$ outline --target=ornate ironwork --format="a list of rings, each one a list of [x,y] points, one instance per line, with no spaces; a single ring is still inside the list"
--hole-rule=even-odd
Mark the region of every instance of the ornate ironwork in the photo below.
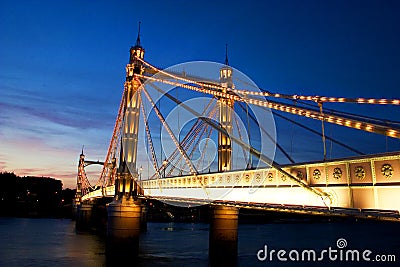
[[[261,175],[260,174],[256,174],[256,182],[259,183],[261,182]]]
[[[313,172],[313,178],[317,180],[321,178],[321,171],[319,169],[315,169]]]
[[[355,176],[360,180],[364,179],[366,175],[366,173],[363,167],[361,166],[359,166],[355,168]]]
[[[334,168],[333,175],[334,178],[336,179],[340,179],[342,176],[342,170],[338,167],[336,168]]]
[[[274,178],[272,173],[268,173],[268,176],[267,177],[269,182],[272,182]]]
[[[297,171],[296,177],[301,180],[303,180],[304,176],[302,172],[301,171]]]
[[[384,164],[381,168],[381,172],[384,177],[388,179],[390,179],[393,175],[393,169],[391,165],[389,164]]]

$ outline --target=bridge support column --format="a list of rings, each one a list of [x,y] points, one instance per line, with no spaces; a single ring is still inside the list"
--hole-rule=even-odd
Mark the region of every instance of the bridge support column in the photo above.
[[[115,200],[107,205],[107,211],[108,215],[107,224],[107,257],[114,262],[117,261],[126,262],[128,256],[130,257],[134,257],[138,255],[139,247],[139,238],[141,230],[142,205],[139,201],[129,200],[121,201]]]
[[[91,223],[92,211],[93,205],[91,204],[85,204],[83,203],[79,205],[78,204],[77,209],[76,226],[76,230],[81,231],[89,230],[91,227]]]
[[[209,243],[209,258],[210,266],[237,266],[238,228],[238,219],[239,209],[235,207],[219,206],[215,206],[212,208],[212,212],[210,220]]]

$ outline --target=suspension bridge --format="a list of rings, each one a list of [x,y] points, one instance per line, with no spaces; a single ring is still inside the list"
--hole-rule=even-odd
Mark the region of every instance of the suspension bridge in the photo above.
[[[213,249],[232,249],[237,241],[237,217],[239,208],[248,208],[281,212],[365,218],[370,219],[400,221],[400,152],[390,152],[378,154],[365,154],[352,147],[325,134],[325,125],[330,124],[385,136],[395,140],[400,138],[400,122],[369,117],[326,108],[326,103],[335,103],[343,105],[400,106],[400,99],[355,98],[286,94],[259,89],[253,83],[234,78],[239,73],[229,65],[227,54],[224,64],[217,64],[217,79],[203,76],[203,72],[193,74],[183,70],[158,68],[145,60],[139,33],[135,46],[131,47],[122,97],[107,153],[104,162],[87,161],[82,149],[78,166],[76,204],[82,214],[89,211],[91,201],[108,198],[108,236],[115,243],[138,234],[143,216],[142,199],[156,199],[179,205],[212,205],[214,209],[210,232],[210,256]],[[307,162],[297,162],[277,141],[273,120],[273,116],[278,116],[315,134],[323,143],[323,159]],[[354,156],[327,160],[326,140],[352,152]],[[89,181],[84,168],[92,164],[101,164],[103,168],[99,179],[93,184]],[[284,115],[289,114],[320,122],[321,128],[316,130]],[[143,167],[138,165],[139,159],[147,160],[153,169],[143,178]],[[275,151],[284,156],[288,163],[280,164],[274,160]],[[140,137],[145,138],[145,149],[138,151]],[[156,152],[162,145],[161,153]],[[196,99],[190,103],[190,97]],[[196,101],[202,103],[196,107]],[[180,126],[179,120],[185,120]]]

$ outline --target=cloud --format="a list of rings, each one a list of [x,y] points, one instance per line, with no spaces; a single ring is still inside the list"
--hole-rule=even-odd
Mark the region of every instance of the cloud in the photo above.
[[[87,102],[83,104],[77,103],[72,103],[71,105],[72,99],[68,104],[66,99],[59,101],[56,100],[50,101],[44,98],[32,97],[29,95],[24,94],[20,95],[7,95],[5,96],[0,93],[0,109],[12,114],[8,116],[2,114],[0,118],[2,122],[13,122],[10,119],[15,113],[28,114],[60,125],[67,126],[79,129],[104,129],[112,126],[111,124],[116,115],[113,115],[102,109],[95,103],[91,103]],[[14,99],[20,99],[17,101]]]
[[[2,172],[7,171],[6,167],[7,163],[5,156],[0,154],[0,172]]]
[[[29,114],[16,114],[14,118],[15,122],[6,126],[0,127],[0,134],[2,137],[0,141],[1,148],[0,153],[0,167],[2,171],[13,171],[19,175],[48,176],[64,180],[64,186],[74,188],[76,183],[77,163],[82,143],[86,145],[89,157],[96,155],[101,160],[103,160],[107,151],[108,142],[111,134],[107,131],[103,133],[96,129],[88,129],[84,131],[80,131],[70,127],[61,125],[38,118]]]

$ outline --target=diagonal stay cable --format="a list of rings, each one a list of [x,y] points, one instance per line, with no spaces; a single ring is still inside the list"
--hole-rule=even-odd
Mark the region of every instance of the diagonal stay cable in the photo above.
[[[262,153],[250,145],[243,142],[239,139],[233,136],[229,137],[240,146],[248,149],[250,153],[269,166],[277,170],[286,176],[297,184],[301,187],[319,196],[325,201],[323,198],[328,198],[331,200],[329,195],[314,188],[306,184],[289,173],[287,171],[283,170],[281,166],[272,159]],[[212,127],[218,131],[226,135],[228,134],[226,130],[220,125],[208,118],[202,117],[202,115],[179,100],[167,92],[162,93],[169,98],[177,104],[181,106],[194,115],[203,120]]]
[[[297,107],[289,104],[285,104],[274,101],[268,101],[257,98],[244,98],[237,94],[229,92],[229,93],[207,89],[203,87],[198,87],[188,84],[184,84],[154,77],[144,76],[145,75],[135,74],[136,77],[172,85],[207,94],[210,94],[219,97],[228,98],[237,101],[245,102],[250,104],[282,111],[293,114],[310,118],[317,120],[323,120],[327,122],[343,126],[360,130],[388,136],[395,138],[400,138],[400,129],[387,127],[387,126],[370,123],[360,120],[348,119],[338,116],[332,115],[326,116],[326,115],[311,109]]]
[[[320,136],[322,136],[323,135],[319,132],[294,120],[288,118],[280,114],[275,111],[271,111],[274,115],[286,120],[303,128],[311,132]],[[347,149],[360,155],[364,155],[366,154],[345,144],[331,137],[327,136],[325,136],[327,140],[329,140]]]
[[[194,133],[194,129],[196,129],[196,128],[201,121],[201,120],[198,119],[180,143],[180,144],[185,151],[185,147],[190,146],[191,141],[190,141]],[[171,162],[175,159],[177,154],[178,154],[179,150],[177,147],[173,152],[167,160],[167,164],[165,164],[160,167],[160,171],[162,171],[170,165],[171,165]],[[159,92],[163,92],[160,87],[159,87],[153,83],[146,83],[149,85],[154,89],[158,91]],[[210,107],[213,102],[212,98],[205,107],[202,113],[205,114]],[[173,166],[169,172],[167,176],[171,174],[173,170],[176,166]],[[183,156],[180,152],[180,156],[177,162],[180,162]],[[189,142],[189,145],[186,143]]]
[[[191,173],[197,174],[197,171],[191,162],[187,155],[185,151],[180,144],[171,130],[168,124],[165,120],[162,114],[155,104],[154,102],[144,87],[143,89],[142,89],[145,95],[153,107],[158,117],[164,126],[171,138],[175,145],[179,150],[182,155],[184,156],[185,160],[188,165],[190,169]]]
[[[141,99],[141,109],[142,111],[145,128],[145,130],[149,145],[151,153],[153,164],[154,169],[159,176],[160,178],[161,176],[161,172],[157,165],[157,158],[155,153],[153,144],[151,134],[148,123],[148,121],[145,115],[146,114],[145,111],[144,104],[142,98]]]
[[[293,159],[284,149],[276,140],[276,139],[272,137],[270,133],[264,129],[265,128],[260,125],[259,125],[256,119],[253,115],[249,113],[249,118],[251,118],[253,122],[257,123],[260,129],[277,147],[285,156],[291,163],[295,163],[295,161]],[[240,108],[245,111],[245,107],[243,107],[243,104],[239,102],[237,102]]]

